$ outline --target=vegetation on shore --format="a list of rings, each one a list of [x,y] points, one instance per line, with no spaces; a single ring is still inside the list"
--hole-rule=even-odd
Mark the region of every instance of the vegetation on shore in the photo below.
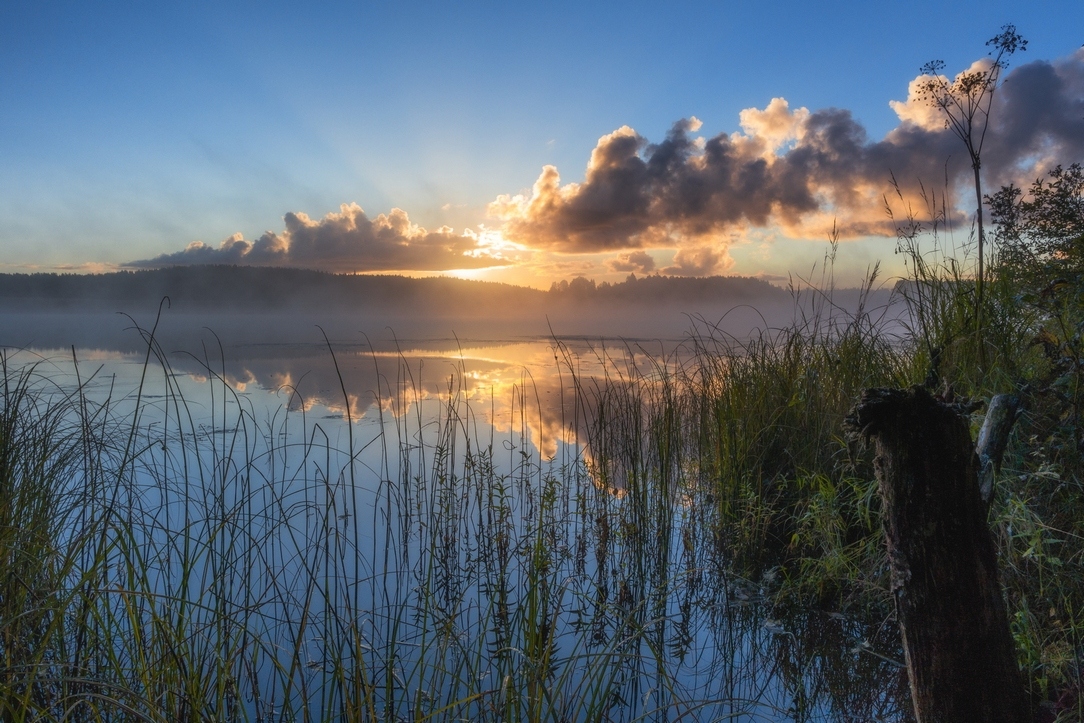
[[[281,417],[258,421],[205,357],[211,399],[201,401],[212,421],[197,423],[193,404],[177,391],[167,359],[148,331],[145,382],[134,400],[94,396],[82,377],[70,386],[4,360],[0,442],[0,720],[723,720],[752,716],[798,720],[907,719],[908,703],[892,612],[870,452],[843,435],[842,420],[864,387],[923,384],[942,393],[984,400],[997,393],[1018,393],[1024,407],[996,480],[991,516],[1018,655],[1037,711],[1048,720],[1081,720],[1084,709],[1084,491],[1081,420],[1084,395],[1084,174],[1075,166],[1057,170],[1024,193],[1009,187],[989,199],[997,229],[980,310],[965,248],[956,248],[934,198],[919,217],[900,218],[899,252],[906,254],[912,276],[898,286],[910,309],[902,327],[873,307],[845,315],[834,307],[831,290],[807,290],[806,314],[791,327],[737,340],[701,321],[690,338],[691,360],[617,358],[604,378],[578,378],[573,358],[561,362],[576,389],[561,427],[570,439],[553,459],[542,459],[528,424],[538,414],[529,383],[519,386],[508,433],[480,438],[460,382],[452,378],[434,418],[424,416],[413,370],[400,361],[375,393],[376,433],[335,440],[298,405],[285,404]]]

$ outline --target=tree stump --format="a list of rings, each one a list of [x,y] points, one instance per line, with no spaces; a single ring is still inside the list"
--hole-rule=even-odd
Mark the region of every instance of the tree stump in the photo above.
[[[1022,683],[997,574],[996,552],[986,521],[986,506],[980,497],[978,477],[979,463],[967,423],[958,406],[942,403],[918,386],[907,390],[867,389],[847,420],[848,428],[875,442],[875,466],[883,508],[883,521],[891,569],[892,587],[904,648],[915,714],[919,723],[953,723],[964,721],[1017,723],[1030,720],[1029,706]]]

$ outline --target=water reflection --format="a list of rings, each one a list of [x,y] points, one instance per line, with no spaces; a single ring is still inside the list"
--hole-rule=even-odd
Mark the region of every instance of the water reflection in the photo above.
[[[117,586],[145,585],[141,615],[178,621],[223,658],[221,674],[240,686],[240,706],[256,719],[290,719],[303,711],[366,712],[381,719],[729,720],[906,720],[906,688],[893,624],[773,607],[774,570],[750,581],[731,574],[710,485],[677,454],[680,430],[640,410],[667,393],[666,375],[679,373],[695,349],[681,345],[548,339],[481,346],[454,341],[221,346],[209,335],[194,352],[141,354],[94,351],[17,353],[9,363],[33,363],[57,390],[81,386],[88,401],[136,431],[140,451],[132,476],[110,494],[110,513],[122,509],[143,567],[140,583],[118,578]],[[132,563],[120,545],[110,563],[117,571]],[[95,486],[88,505],[107,491]]]
[[[223,353],[175,354],[170,361],[174,370],[188,374],[193,381],[203,383],[214,377],[222,380],[239,395],[271,394],[293,411],[304,410],[364,423],[384,413],[395,417],[439,405],[454,397],[470,407],[472,421],[497,430],[525,429],[528,441],[536,447],[542,459],[553,460],[560,444],[577,446],[579,454],[590,454],[584,443],[600,406],[636,385],[650,385],[656,380],[659,362],[678,367],[690,358],[693,348],[685,342],[645,342],[597,339],[540,339],[478,346],[449,340],[407,341],[403,348],[389,349],[388,344],[346,343],[236,346]]]

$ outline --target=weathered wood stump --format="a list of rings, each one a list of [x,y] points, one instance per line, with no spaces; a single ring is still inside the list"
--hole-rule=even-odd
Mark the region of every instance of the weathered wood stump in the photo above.
[[[986,506],[980,497],[978,475],[979,463],[966,419],[955,406],[940,402],[919,386],[907,390],[867,389],[847,420],[848,428],[875,442],[875,466],[883,507],[883,521],[891,568],[892,588],[901,630],[915,713],[919,723],[955,723],[961,721],[1018,723],[1030,720],[1029,707],[1022,683],[997,574],[996,553],[986,521]]]

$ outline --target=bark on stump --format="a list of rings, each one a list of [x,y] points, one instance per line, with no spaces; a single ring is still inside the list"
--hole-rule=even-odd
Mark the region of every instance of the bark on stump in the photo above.
[[[939,402],[918,386],[908,390],[868,389],[847,420],[848,428],[875,442],[875,466],[883,507],[883,521],[891,569],[893,594],[902,635],[915,713],[919,723],[956,723],[960,721],[1024,722],[1030,717],[997,574],[995,549],[986,521],[986,506],[980,498],[978,477],[979,463],[966,420],[955,406]]]

